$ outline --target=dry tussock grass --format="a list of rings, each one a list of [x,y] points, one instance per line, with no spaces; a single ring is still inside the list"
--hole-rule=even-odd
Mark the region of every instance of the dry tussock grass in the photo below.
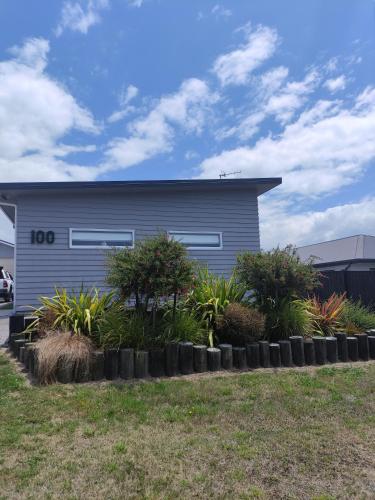
[[[49,332],[46,337],[38,341],[38,379],[41,384],[47,384],[55,382],[57,379],[59,369],[63,367],[72,371],[75,379],[79,373],[89,371],[93,350],[92,342],[88,338],[83,336],[73,335],[69,332]]]

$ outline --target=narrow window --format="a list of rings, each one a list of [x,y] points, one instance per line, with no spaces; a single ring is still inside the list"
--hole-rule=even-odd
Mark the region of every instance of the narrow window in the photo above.
[[[134,230],[115,230],[93,229],[70,229],[70,248],[104,248],[117,247],[122,248],[126,247],[130,248],[134,247]]]
[[[170,238],[172,238],[182,243],[188,249],[208,249],[222,249],[222,232],[196,232],[174,231],[169,231],[168,233]]]

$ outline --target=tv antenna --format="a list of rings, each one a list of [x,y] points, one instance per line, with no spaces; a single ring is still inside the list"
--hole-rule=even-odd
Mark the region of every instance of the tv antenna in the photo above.
[[[220,179],[225,178],[231,175],[240,174],[241,174],[241,171],[226,172],[222,171],[221,170],[221,174],[219,174],[219,177]]]

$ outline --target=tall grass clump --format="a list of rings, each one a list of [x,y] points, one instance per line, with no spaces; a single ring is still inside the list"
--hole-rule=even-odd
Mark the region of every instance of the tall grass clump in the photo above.
[[[93,351],[93,345],[90,339],[84,336],[72,335],[71,332],[61,332],[53,332],[37,342],[38,351],[37,364],[37,371],[38,379],[41,384],[47,384],[55,382],[57,379],[59,368],[63,368],[72,372],[74,381],[78,378],[81,373],[88,374]]]
[[[371,309],[367,307],[359,301],[355,302],[348,300],[345,303],[340,319],[340,325],[345,332],[350,333],[355,333],[370,329],[375,329],[375,313]]]

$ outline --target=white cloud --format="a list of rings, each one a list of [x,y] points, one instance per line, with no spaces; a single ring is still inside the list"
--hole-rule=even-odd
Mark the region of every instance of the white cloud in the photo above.
[[[279,40],[278,36],[276,31],[268,27],[260,25],[255,30],[251,30],[250,26],[246,25],[243,29],[245,33],[246,42],[237,49],[219,56],[215,61],[213,65],[213,71],[217,76],[223,86],[228,85],[242,85],[247,83],[251,73],[274,54]]]
[[[260,202],[261,248],[271,248],[278,245],[284,246],[290,243],[299,246],[361,233],[370,234],[375,234],[375,197],[364,198],[358,202],[334,206],[324,210],[295,213],[288,212],[289,204],[285,202],[279,202],[263,197]]]
[[[139,8],[143,5],[144,0],[128,0],[128,4],[130,7],[134,7]]]
[[[107,120],[109,123],[113,123],[119,121],[132,112],[136,109],[132,106],[128,106],[129,102],[135,98],[139,92],[138,88],[133,85],[130,85],[120,93],[119,102],[120,106],[120,110],[118,110],[112,113]]]
[[[229,9],[224,7],[224,6],[219,4],[215,4],[211,11],[211,13],[215,15],[217,17],[222,17],[226,18],[231,16],[232,15],[232,11]]]
[[[375,159],[375,88],[368,88],[356,98],[351,107],[345,108],[342,103],[334,101],[319,101],[311,108],[303,112],[295,122],[286,126],[279,136],[270,136],[259,139],[253,147],[246,146],[224,151],[220,154],[206,159],[202,162],[200,177],[218,177],[219,173],[229,165],[234,169],[242,172],[242,176],[253,177],[284,176],[284,181],[281,192],[309,196],[332,192],[351,182],[364,171],[369,161]]]
[[[94,25],[99,23],[101,19],[100,11],[108,7],[109,5],[109,0],[83,0],[79,2],[65,1],[62,8],[60,20],[55,32],[56,36],[60,36],[66,29],[79,32],[83,34],[87,34],[89,29]]]
[[[170,151],[173,146],[173,141],[176,132],[174,127],[179,127],[188,133],[200,134],[211,103],[216,102],[217,96],[211,92],[206,82],[193,78],[183,82],[180,88],[176,93],[160,98],[153,108],[146,117],[135,120],[128,126],[129,135],[112,140],[107,151],[108,162],[105,168],[124,168],[137,164],[158,154]]]
[[[13,56],[10,60],[0,62],[0,130],[0,178],[5,181],[18,180],[54,180],[55,178],[82,177],[83,173],[87,176],[92,176],[84,166],[81,171],[77,166],[72,166],[54,158],[61,157],[77,151],[92,151],[92,147],[67,146],[60,143],[61,139],[74,129],[90,133],[97,133],[99,130],[90,112],[78,104],[72,95],[61,85],[45,72],[49,47],[48,40],[34,38],[27,40],[21,47],[13,47],[10,51]]]
[[[331,92],[334,93],[340,90],[341,90],[345,89],[346,85],[346,79],[344,75],[342,75],[334,79],[329,79],[324,82],[324,86]]]

